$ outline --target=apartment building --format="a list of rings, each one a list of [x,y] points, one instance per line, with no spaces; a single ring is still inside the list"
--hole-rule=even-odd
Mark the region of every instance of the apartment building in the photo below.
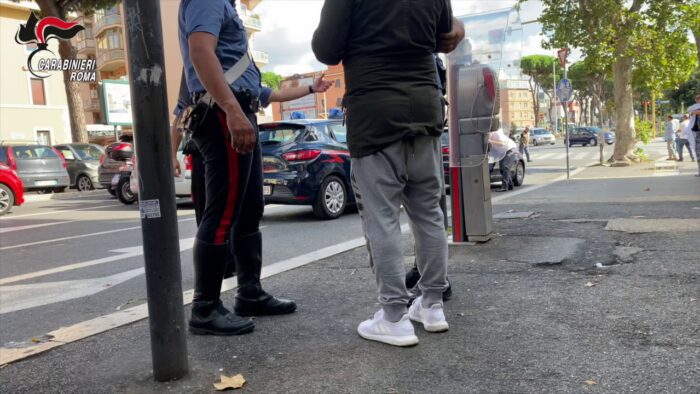
[[[26,69],[28,55],[33,51],[34,47],[16,44],[14,37],[20,25],[26,23],[31,11],[38,12],[38,7],[32,2],[16,2],[5,0],[0,0],[0,142],[29,142],[34,141],[46,144],[53,144],[71,142],[71,131],[64,83],[62,73],[57,73],[47,78],[35,78]],[[48,49],[58,54],[58,46],[56,40],[50,40]]]
[[[89,16],[81,16],[77,19],[87,28],[72,39],[78,51],[78,57],[97,60],[97,82],[82,84],[82,94],[87,123],[97,125],[105,123],[104,108],[102,103],[101,80],[128,80],[128,54],[126,50],[125,24],[123,6],[119,5],[108,9],[100,10]],[[166,79],[168,94],[169,111],[171,114],[177,101],[182,65],[178,36],[178,19],[179,1],[169,0],[160,0]],[[267,53],[254,49],[254,34],[262,29],[262,19],[252,11],[263,0],[238,0],[237,10],[247,32],[253,59],[260,69],[270,61]],[[99,126],[88,127],[95,139],[105,134]],[[123,126],[123,133],[131,133],[130,127]],[[100,142],[105,142],[103,138],[99,138]],[[108,133],[108,137],[113,135]]]
[[[535,116],[533,106],[533,100],[528,81],[526,80],[501,80],[500,85],[501,117],[502,129],[507,130],[514,126],[519,127],[534,126],[535,122]]]
[[[273,117],[275,121],[291,119],[291,113],[298,112],[303,113],[306,118],[326,118],[330,108],[342,108],[342,99],[345,94],[345,89],[344,70],[342,65],[331,66],[322,71],[298,74],[285,78],[282,82],[281,87],[292,86],[307,85],[311,84],[313,80],[325,73],[325,79],[333,83],[327,92],[308,96],[297,100],[285,103],[272,103]]]

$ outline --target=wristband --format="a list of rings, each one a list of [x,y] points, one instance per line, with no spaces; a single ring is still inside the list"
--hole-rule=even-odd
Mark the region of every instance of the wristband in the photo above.
[[[309,94],[313,94],[314,93],[312,85],[310,85],[308,86]]]

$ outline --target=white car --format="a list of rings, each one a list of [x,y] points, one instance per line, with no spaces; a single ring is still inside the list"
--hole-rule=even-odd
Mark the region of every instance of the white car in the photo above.
[[[175,176],[174,181],[176,197],[183,198],[191,198],[191,163],[190,158],[184,155],[181,148],[177,153],[177,157],[180,164],[181,172],[179,176]],[[139,187],[139,175],[136,155],[134,155],[132,159],[133,163],[132,170],[129,179],[129,188],[117,187],[116,189],[119,200],[126,204],[132,204],[137,200]]]
[[[555,144],[555,138],[553,134],[549,131],[545,129],[541,128],[535,128],[531,130],[531,143],[536,146],[540,145],[544,145],[548,144],[553,145]]]

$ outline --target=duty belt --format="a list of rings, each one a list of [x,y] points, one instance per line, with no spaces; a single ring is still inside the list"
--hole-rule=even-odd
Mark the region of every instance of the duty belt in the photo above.
[[[233,91],[234,95],[242,109],[246,113],[254,114],[258,112],[260,108],[260,101],[258,97],[253,94],[250,90],[244,90],[240,91]],[[200,99],[206,95],[206,92],[201,92],[193,94],[193,102],[198,103]],[[213,101],[212,103],[209,105],[213,105]]]

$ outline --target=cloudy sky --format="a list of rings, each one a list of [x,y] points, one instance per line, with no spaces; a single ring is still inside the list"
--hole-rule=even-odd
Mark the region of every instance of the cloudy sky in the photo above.
[[[264,69],[274,71],[285,76],[297,73],[321,70],[326,67],[316,61],[310,47],[311,38],[318,23],[323,0],[265,0],[253,11],[261,15],[263,26],[262,31],[254,35],[254,48],[268,52],[270,56],[270,62]],[[458,16],[508,8],[514,6],[515,0],[452,0],[454,15]],[[542,38],[539,34],[541,25],[535,23],[524,26],[522,37],[522,55],[553,53],[540,48]],[[541,11],[541,3],[535,0],[531,0],[522,7],[521,18],[523,22],[534,20],[538,17]]]

